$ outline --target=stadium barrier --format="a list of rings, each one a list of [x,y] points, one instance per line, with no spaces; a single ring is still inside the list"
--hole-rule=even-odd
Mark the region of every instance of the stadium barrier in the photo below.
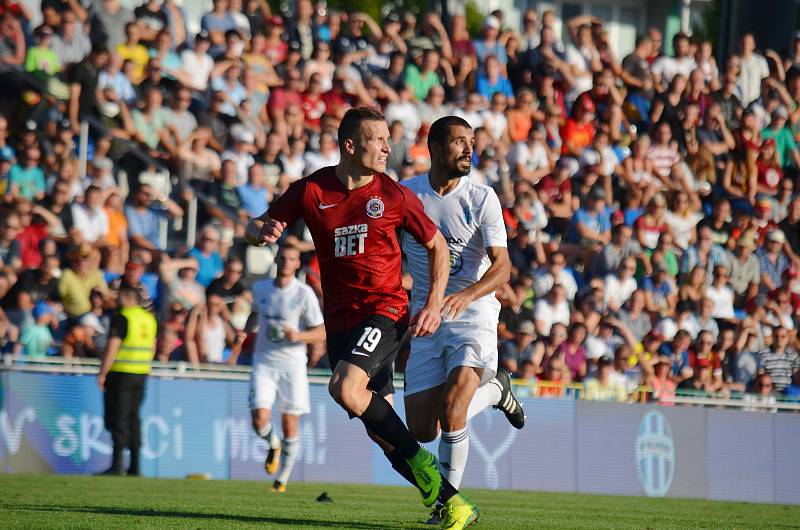
[[[470,422],[471,456],[464,483],[468,487],[699,498],[756,502],[800,504],[800,462],[795,453],[800,434],[800,414],[772,414],[728,409],[733,401],[706,403],[713,406],[663,406],[593,402],[580,400],[523,398],[529,423],[521,432],[512,429],[501,413],[486,411]],[[251,431],[247,399],[249,370],[239,367],[225,370],[158,365],[148,383],[142,414],[142,471],[145,476],[178,478],[202,472],[216,479],[268,479],[262,471],[266,444]],[[7,473],[95,473],[108,467],[110,456],[110,439],[102,424],[102,398],[94,377],[97,367],[90,362],[5,363],[0,376],[0,471]],[[302,419],[301,454],[291,480],[403,485],[379,450],[365,438],[361,422],[351,421],[327,395],[325,374],[312,375],[312,412]],[[772,404],[772,408],[795,410],[796,404]],[[402,393],[395,401],[402,416]]]

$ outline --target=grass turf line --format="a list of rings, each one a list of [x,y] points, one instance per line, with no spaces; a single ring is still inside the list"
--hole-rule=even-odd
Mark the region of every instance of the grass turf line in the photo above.
[[[269,482],[223,481],[191,481],[118,477],[0,475],[0,527],[7,529],[54,528],[269,528],[337,528],[359,530],[384,530],[400,528],[430,529],[421,522],[429,515],[412,488],[355,485],[290,483],[285,494],[269,493]],[[662,499],[509,491],[466,490],[467,495],[478,503],[482,514],[479,529],[577,528],[596,529],[647,528],[762,528],[767,529],[800,528],[800,506],[753,504],[674,499]],[[324,490],[334,499],[333,503],[319,503],[314,500]]]

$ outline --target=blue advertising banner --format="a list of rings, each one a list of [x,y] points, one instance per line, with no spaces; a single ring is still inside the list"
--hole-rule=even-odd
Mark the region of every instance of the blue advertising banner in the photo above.
[[[463,483],[468,487],[700,498],[800,504],[800,461],[796,450],[800,434],[800,414],[776,414],[693,407],[668,407],[547,399],[524,399],[528,423],[521,432],[511,428],[500,412],[485,411],[470,422],[470,459]],[[142,410],[142,471],[145,476],[174,478],[204,472],[217,479],[269,480],[262,470],[267,446],[251,429],[247,381],[194,380],[150,377]],[[103,422],[102,397],[93,376],[47,374],[21,371],[1,371],[0,380],[0,472],[89,474],[104,470],[110,463],[111,443]],[[367,439],[360,421],[353,421],[328,397],[326,385],[311,385],[311,412],[301,420],[301,452],[291,480],[405,485],[376,446]],[[403,417],[402,393],[395,396],[395,406]],[[437,441],[428,446],[436,452]]]

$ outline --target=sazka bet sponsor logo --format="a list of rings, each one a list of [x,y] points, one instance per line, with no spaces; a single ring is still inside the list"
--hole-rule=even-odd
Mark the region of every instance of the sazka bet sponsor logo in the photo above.
[[[365,242],[368,232],[368,224],[359,224],[336,228],[334,232],[334,257],[352,256],[364,253],[365,246]]]
[[[652,411],[645,415],[640,424],[636,440],[636,459],[637,473],[645,495],[653,497],[663,497],[668,493],[674,476],[675,466],[675,454],[673,437],[668,421],[660,412]]]

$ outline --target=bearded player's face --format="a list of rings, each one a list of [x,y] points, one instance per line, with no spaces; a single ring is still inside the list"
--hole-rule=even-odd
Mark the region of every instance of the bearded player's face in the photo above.
[[[391,151],[389,140],[389,128],[385,121],[366,121],[361,123],[361,129],[360,140],[356,147],[355,155],[363,169],[377,173],[386,172],[387,159]]]
[[[448,171],[452,178],[456,178],[468,175],[471,170],[471,164],[474,142],[474,135],[471,128],[462,126],[454,126],[450,128],[447,142],[444,147],[443,154],[443,165]]]

